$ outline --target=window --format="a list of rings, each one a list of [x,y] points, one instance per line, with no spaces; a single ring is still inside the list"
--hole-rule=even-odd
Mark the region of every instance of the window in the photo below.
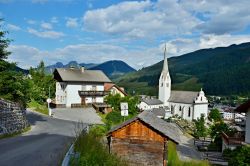
[[[169,83],[166,83],[166,87],[169,87]]]
[[[192,116],[191,115],[191,108],[189,106],[188,113],[188,117]]]
[[[171,114],[174,114],[174,106],[171,105]]]
[[[202,102],[202,98],[201,96],[201,100]]]
[[[180,105],[179,107],[179,111],[183,110],[182,109]]]
[[[163,83],[161,83],[161,87],[163,87]]]

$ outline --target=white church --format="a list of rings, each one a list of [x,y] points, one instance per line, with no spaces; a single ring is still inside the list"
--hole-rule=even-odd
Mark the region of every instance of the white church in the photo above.
[[[159,80],[159,94],[158,99],[163,102],[163,105],[165,109],[165,118],[172,117],[170,116],[177,115],[184,119],[189,120],[194,120],[201,117],[202,113],[206,119],[207,118],[208,112],[208,101],[204,93],[201,88],[201,92],[185,91],[175,91],[171,90],[171,80],[168,67],[168,63],[166,55],[166,48],[165,46],[164,55],[164,62],[162,71]],[[153,109],[152,112],[154,111]]]
[[[171,88],[171,80],[168,68],[168,63],[166,55],[166,48],[165,46],[164,55],[164,62],[162,71],[159,80],[159,100],[161,100],[165,106],[169,108],[169,111],[166,112],[166,117],[174,115],[177,115],[184,119],[189,120],[193,120],[201,117],[202,113],[206,119],[208,112],[208,101],[203,91],[198,92],[186,91],[172,91]]]

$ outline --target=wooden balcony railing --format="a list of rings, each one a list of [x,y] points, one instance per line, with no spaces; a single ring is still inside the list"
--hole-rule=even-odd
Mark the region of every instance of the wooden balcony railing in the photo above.
[[[235,136],[231,137],[233,136],[228,136],[226,133],[222,132],[222,138],[228,143],[226,144],[233,145],[242,144],[243,143],[245,139],[243,135]]]
[[[79,95],[82,96],[87,96],[85,97],[90,96],[103,96],[108,95],[109,92],[107,91],[78,91]]]

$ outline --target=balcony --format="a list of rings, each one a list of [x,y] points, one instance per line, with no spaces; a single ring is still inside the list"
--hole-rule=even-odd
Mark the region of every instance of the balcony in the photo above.
[[[226,144],[227,142],[227,145],[241,145],[243,144],[245,139],[243,134],[240,132],[235,133],[237,134],[231,135],[231,136],[223,132],[222,133],[222,137]]]
[[[109,92],[107,91],[78,91],[80,97],[81,96],[85,97],[92,96],[90,97],[97,96],[104,96],[109,94]]]

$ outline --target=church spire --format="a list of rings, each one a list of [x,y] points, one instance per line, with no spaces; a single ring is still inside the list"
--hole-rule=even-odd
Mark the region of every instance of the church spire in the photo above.
[[[168,63],[166,53],[166,45],[165,43],[164,54],[164,61],[163,68],[162,72],[167,73],[168,73]]]

